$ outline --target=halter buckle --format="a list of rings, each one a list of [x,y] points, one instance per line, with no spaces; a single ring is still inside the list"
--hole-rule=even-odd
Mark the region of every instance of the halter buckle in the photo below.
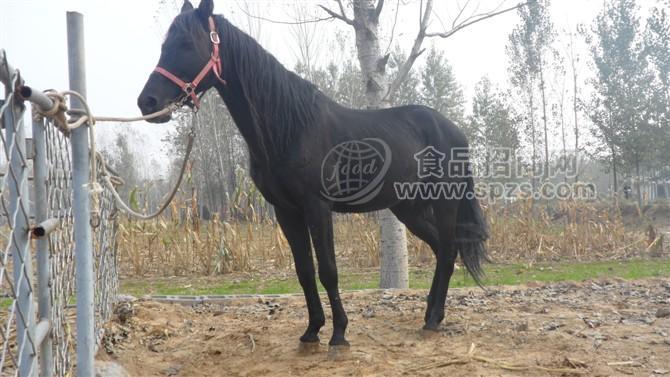
[[[183,90],[185,93],[189,95],[194,92],[195,88],[192,84],[193,83],[188,83],[184,86]]]
[[[213,44],[220,44],[220,41],[218,33],[215,31],[211,31],[210,34],[210,39]]]

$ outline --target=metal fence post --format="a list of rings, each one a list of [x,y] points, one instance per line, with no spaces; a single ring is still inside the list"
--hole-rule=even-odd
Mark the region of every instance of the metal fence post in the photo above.
[[[48,205],[47,190],[47,168],[45,123],[44,119],[33,119],[32,131],[35,151],[33,163],[35,202],[35,221],[38,225],[47,220],[47,209]],[[36,242],[37,273],[38,291],[38,316],[41,322],[46,321],[50,324],[54,320],[51,316],[51,302],[49,282],[50,278],[50,257],[49,242],[48,237],[39,237]],[[53,338],[50,331],[40,345],[40,376],[51,377],[54,371],[53,348]]]
[[[89,206],[89,166],[90,158],[89,153],[88,126],[84,125],[72,131],[71,138],[73,178],[73,202],[75,253],[75,268],[77,299],[76,307],[77,313],[77,377],[88,377],[94,375],[94,358],[95,348],[94,325],[95,321],[94,300],[94,292],[95,288]],[[85,60],[83,15],[76,12],[67,12],[67,25],[69,84],[70,88],[86,97],[85,72]],[[83,109],[82,104],[74,97],[71,103],[72,109]]]
[[[8,181],[9,201],[8,205],[9,223],[12,229],[11,237],[8,241],[13,258],[14,285],[17,309],[16,324],[19,376],[30,376],[34,374],[35,359],[37,350],[34,342],[35,320],[35,314],[31,281],[33,277],[32,270],[32,262],[29,244],[29,205],[27,156],[25,149],[25,130],[23,124],[24,105],[13,97],[3,116],[5,125],[7,147],[9,151]]]

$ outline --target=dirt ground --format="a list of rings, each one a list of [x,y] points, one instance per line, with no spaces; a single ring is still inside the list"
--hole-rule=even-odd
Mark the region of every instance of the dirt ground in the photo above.
[[[376,376],[539,376],[550,375],[625,376],[670,376],[670,280],[630,281],[608,280],[501,288],[452,290],[448,301],[447,322],[439,333],[426,334],[420,330],[425,304],[425,291],[343,293],[343,300],[349,315],[348,338],[352,345],[349,352],[329,356],[327,344],[331,331],[329,319],[323,330],[319,350],[307,354],[298,352],[298,339],[306,325],[306,309],[302,297],[245,298],[188,306],[139,300],[119,307],[117,320],[108,326],[99,359],[117,361],[135,376]]]

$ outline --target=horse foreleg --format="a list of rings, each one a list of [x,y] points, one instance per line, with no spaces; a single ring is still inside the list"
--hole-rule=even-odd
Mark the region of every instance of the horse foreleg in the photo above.
[[[276,217],[284,233],[291,248],[294,259],[297,276],[305,296],[309,317],[309,323],[307,329],[304,334],[300,337],[300,341],[304,343],[319,343],[319,338],[318,334],[321,328],[325,323],[325,316],[318,293],[315,276],[315,272],[308,229],[303,215],[299,212],[295,212],[275,207]]]
[[[311,205],[306,208],[306,218],[316,253],[318,262],[319,276],[320,280],[327,292],[332,310],[333,322],[333,334],[329,344],[331,346],[349,346],[344,334],[348,323],[348,319],[340,298],[338,286],[338,277],[335,256],[332,215],[330,208],[324,203],[318,200],[314,200]]]

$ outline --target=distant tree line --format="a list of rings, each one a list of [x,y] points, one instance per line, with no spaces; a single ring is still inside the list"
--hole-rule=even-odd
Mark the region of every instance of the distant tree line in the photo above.
[[[551,0],[536,0],[517,10],[519,21],[510,34],[507,46],[508,81],[502,88],[484,76],[474,86],[474,96],[467,102],[457,77],[444,52],[434,45],[425,52],[421,64],[414,65],[388,101],[393,106],[420,104],[436,109],[463,129],[469,137],[472,156],[477,164],[488,167],[493,157],[490,152],[496,148],[507,148],[521,157],[526,174],[515,178],[527,180],[535,185],[550,179],[550,165],[560,158],[579,158],[584,164],[573,180],[598,179],[600,174],[609,173],[613,192],[621,192],[622,181],[634,186],[638,201],[642,199],[640,181],[667,182],[670,178],[670,38],[670,1],[662,0],[652,7],[644,20],[635,0],[607,0],[592,25],[579,25],[558,29],[551,20]],[[246,146],[221,100],[212,92],[203,98],[203,106],[197,118],[184,117],[175,133],[165,140],[178,164],[183,152],[184,133],[194,121],[198,133],[184,192],[210,214],[218,213],[224,216],[269,216],[271,211],[248,178]],[[343,58],[320,66],[315,62],[308,48],[303,48],[294,70],[340,104],[354,108],[363,108],[366,102],[360,69],[354,53],[348,54],[341,39],[327,47],[341,50]],[[132,171],[133,156],[124,140],[118,139],[116,145],[117,151],[112,158],[123,172]],[[387,69],[391,83],[398,76],[407,57],[399,47],[390,53]],[[142,186],[138,174],[129,172],[132,185]],[[599,162],[605,169],[598,173],[593,162]],[[309,39],[302,28],[296,38]],[[591,70],[580,69],[586,60]],[[131,187],[124,193],[131,196]],[[466,103],[472,107],[466,111]]]

